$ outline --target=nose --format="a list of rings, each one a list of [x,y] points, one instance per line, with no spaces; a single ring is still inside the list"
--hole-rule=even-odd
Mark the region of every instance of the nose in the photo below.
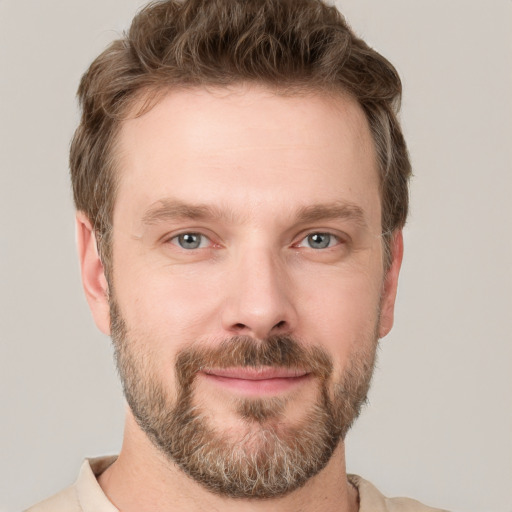
[[[229,280],[222,312],[222,328],[232,335],[247,335],[261,340],[271,335],[282,334],[289,334],[295,330],[297,322],[297,313],[294,305],[291,282],[285,268],[285,263],[269,251],[258,250],[244,252],[233,264],[233,268],[229,275]]]

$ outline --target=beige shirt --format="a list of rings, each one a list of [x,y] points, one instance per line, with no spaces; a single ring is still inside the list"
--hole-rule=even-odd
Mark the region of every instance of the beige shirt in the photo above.
[[[94,459],[85,460],[80,470],[78,478],[72,486],[52,497],[30,508],[25,512],[120,512],[108,499],[97,482],[97,477],[110,465],[115,461],[116,457],[102,457]],[[370,483],[355,475],[349,475],[349,479],[357,488],[359,492],[360,505],[359,512],[448,512],[428,507],[410,498],[386,498]]]

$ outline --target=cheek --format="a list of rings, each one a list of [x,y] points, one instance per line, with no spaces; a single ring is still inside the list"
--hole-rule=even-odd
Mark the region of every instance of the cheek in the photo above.
[[[118,270],[115,282],[115,295],[119,310],[126,324],[127,332],[126,344],[137,365],[144,372],[138,377],[142,380],[157,379],[173,401],[177,399],[175,365],[178,352],[199,338],[205,331],[198,319],[203,315],[201,311],[204,301],[199,301],[197,292],[194,287],[179,279],[165,280],[161,274],[159,278],[151,277],[142,271],[132,272],[129,279],[123,279],[123,274]]]
[[[116,295],[120,309],[129,329],[138,336],[142,336],[152,345],[161,345],[164,351],[174,352],[196,340],[199,336],[204,335],[205,324],[210,325],[212,317],[217,305],[219,286],[212,273],[206,273],[198,268],[189,270],[161,266],[156,268],[150,265],[126,264],[125,268],[130,270],[123,272],[123,265],[118,264],[114,280]]]
[[[303,324],[305,330],[302,335],[306,341],[323,346],[332,356],[336,367],[341,368],[345,367],[350,356],[356,352],[364,351],[367,347],[375,342],[379,316],[379,309],[381,290],[381,280],[379,276],[368,273],[341,271],[321,279],[318,277],[305,288],[302,317],[308,322]]]

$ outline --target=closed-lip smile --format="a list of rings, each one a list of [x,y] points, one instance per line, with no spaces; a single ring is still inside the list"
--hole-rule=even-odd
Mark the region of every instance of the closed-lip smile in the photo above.
[[[271,367],[266,366],[264,367],[245,367],[211,368],[203,369],[201,373],[210,381],[230,390],[252,395],[278,394],[290,390],[303,382],[309,378],[311,374],[306,370],[295,368]]]

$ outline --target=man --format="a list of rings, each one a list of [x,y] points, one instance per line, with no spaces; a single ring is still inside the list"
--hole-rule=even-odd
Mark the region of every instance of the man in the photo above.
[[[390,332],[403,247],[401,231],[407,217],[410,164],[397,118],[401,89],[400,80],[391,64],[354,35],[336,9],[316,0],[191,0],[153,3],[137,15],[126,38],[115,42],[93,62],[79,86],[82,117],[71,147],[71,173],[77,213],[78,246],[85,292],[98,328],[111,336],[128,406],[123,446],[119,456],[85,461],[76,484],[30,511],[182,511],[221,510],[423,511],[434,510],[406,498],[388,499],[362,478],[345,474],[344,439],[368,394],[378,339]]]

